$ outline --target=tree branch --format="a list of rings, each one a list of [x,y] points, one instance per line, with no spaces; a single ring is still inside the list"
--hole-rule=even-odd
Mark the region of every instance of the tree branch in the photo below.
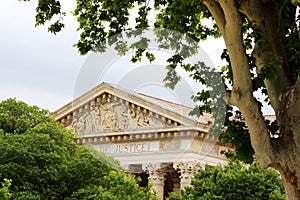
[[[299,133],[300,117],[300,73],[299,71],[296,83],[280,96],[280,100],[281,102],[279,110],[277,114],[278,118],[278,119],[281,123],[279,125],[280,131],[281,131],[286,142],[290,144],[295,143],[297,148],[299,148],[300,146],[300,135]]]
[[[213,0],[203,0],[203,2],[207,7],[212,15],[214,19],[218,25],[218,26],[222,33],[224,29],[224,27],[226,22],[224,14],[220,5],[217,1]]]
[[[252,146],[255,151],[255,155],[258,161],[261,163],[263,167],[267,167],[272,164],[274,157],[269,133],[259,106],[258,105],[253,95],[252,84],[249,65],[243,41],[241,26],[242,24],[242,20],[236,2],[232,0],[220,0],[219,3],[223,11],[225,18],[225,25],[223,30],[221,30],[230,58],[231,65],[233,73],[233,88],[231,92],[227,94],[226,98],[227,102],[237,106],[242,113],[249,129],[251,142]]]
[[[249,68],[248,61],[242,38],[241,27],[242,21],[240,17],[240,14],[237,9],[234,1],[230,0],[221,0],[220,3],[224,13],[226,23],[225,24],[225,28],[223,32],[223,35],[227,49],[229,53],[231,63],[233,72],[233,83],[235,89],[239,89],[242,95],[252,95],[252,85]]]
[[[286,60],[285,50],[283,47],[284,41],[282,37],[283,33],[280,16],[280,9],[283,9],[272,1],[266,2],[264,3],[260,1],[239,1],[239,9],[242,13],[246,15],[249,20],[250,21],[262,31],[263,40],[265,44],[255,44],[255,47],[253,51],[253,55],[256,59],[257,72],[259,72],[263,67],[270,66],[276,78],[272,79],[265,79],[264,82],[267,89],[271,104],[276,113],[278,112],[280,105],[279,98],[282,93],[288,89],[289,85],[289,81],[283,67],[287,67]],[[269,12],[265,12],[266,9]]]

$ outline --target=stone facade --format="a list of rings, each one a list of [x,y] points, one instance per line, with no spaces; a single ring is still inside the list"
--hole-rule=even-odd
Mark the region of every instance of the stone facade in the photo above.
[[[163,199],[172,191],[177,192],[181,189],[190,185],[191,180],[197,172],[203,169],[206,164],[213,165],[227,163],[226,159],[220,154],[221,150],[227,149],[229,147],[220,146],[219,141],[212,136],[208,137],[206,133],[209,129],[211,122],[203,119],[196,119],[187,115],[187,107],[147,96],[139,94],[131,94],[117,87],[102,82],[99,86],[58,110],[51,116],[78,135],[75,141],[78,145],[84,145],[89,144],[93,146],[98,150],[116,158],[129,173],[142,177],[143,180],[141,184],[145,184],[147,180],[151,181],[159,197]]]

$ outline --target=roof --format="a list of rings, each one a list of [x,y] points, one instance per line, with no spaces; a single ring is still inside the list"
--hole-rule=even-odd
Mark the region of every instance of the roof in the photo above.
[[[108,83],[101,83],[103,84],[107,84],[119,89],[144,100],[155,104],[163,108],[176,113],[185,117],[189,118],[197,123],[208,124],[211,122],[211,115],[207,113],[202,116],[198,118],[189,114],[193,109],[193,108],[180,104],[169,101],[163,99],[148,95],[142,93],[134,92],[130,90],[123,88],[120,86],[114,84]]]
[[[199,118],[195,116],[191,116],[190,113],[194,108],[188,106],[176,103],[166,100],[145,94],[132,92],[132,91],[121,87],[121,86],[116,85],[104,82],[87,92],[61,108],[54,112],[52,115],[55,119],[59,119],[68,112],[70,112],[74,109],[81,106],[96,96],[103,92],[110,92],[124,98],[128,98],[125,100],[131,101],[137,99],[142,100],[147,104],[148,102],[148,108],[154,108],[153,103],[156,107],[155,111],[167,110],[173,113],[177,116],[180,116],[195,123],[206,125],[210,125],[213,120],[211,114],[207,113],[203,113]],[[266,120],[274,121],[277,117],[274,115],[265,115]],[[160,112],[160,114],[164,114],[164,112]],[[137,101],[132,101],[135,102]]]
[[[177,122],[188,127],[195,126],[205,126],[209,125],[208,120],[209,118],[206,116],[199,118],[189,115],[189,113],[192,109],[192,108],[161,99],[138,93],[135,93],[129,90],[116,85],[111,84],[107,83],[101,83],[101,84],[90,90],[59,109],[52,114],[52,117],[57,120],[60,120],[68,117],[72,112],[81,108],[85,108],[85,106],[99,97],[103,94],[107,93],[131,103],[144,108],[152,112]]]
[[[190,113],[193,109],[194,108],[190,107],[180,104],[169,101],[159,98],[144,94],[140,93],[137,93],[137,95],[141,96],[141,97],[150,101],[156,102],[156,103],[161,105],[162,106],[167,107],[170,109],[174,110],[174,111],[182,114],[192,118],[195,120],[199,120],[200,122],[210,124],[212,120],[212,115],[208,113],[204,113],[198,118],[194,116],[191,116]]]

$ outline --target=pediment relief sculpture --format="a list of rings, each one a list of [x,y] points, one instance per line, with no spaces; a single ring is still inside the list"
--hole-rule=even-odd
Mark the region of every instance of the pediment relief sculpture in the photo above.
[[[166,125],[166,118],[160,116],[146,109],[131,103],[118,98],[114,98],[110,95],[106,98],[99,98],[100,100],[91,102],[87,105],[83,106],[83,108],[79,108],[78,111],[73,111],[73,118],[71,122],[68,126],[68,128],[73,130],[77,134],[89,133],[100,132],[110,132],[131,130],[142,129],[158,128],[162,128],[166,126],[170,126],[170,124]]]

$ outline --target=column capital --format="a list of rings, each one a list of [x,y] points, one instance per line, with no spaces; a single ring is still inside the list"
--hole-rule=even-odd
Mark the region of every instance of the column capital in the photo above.
[[[157,164],[149,163],[145,168],[149,175],[148,179],[150,180],[153,185],[153,187],[159,198],[160,199],[162,200],[164,197],[164,188],[165,176],[165,172],[161,169],[160,164]]]
[[[179,170],[180,174],[179,178],[180,178],[181,189],[187,186],[190,186],[192,178],[194,178],[194,175],[202,169],[202,167],[199,162],[193,161],[189,161],[185,162],[181,161],[182,162],[174,163],[174,169],[175,169]]]
[[[145,170],[150,172],[155,171],[157,171],[161,169],[160,163],[147,163],[149,164],[145,166]]]
[[[150,163],[145,167],[147,168],[145,168],[149,175],[149,179],[150,179],[152,183],[157,184],[164,184],[165,179],[164,175],[165,175],[164,171],[161,169],[160,164],[156,164]]]
[[[179,172],[186,173],[197,173],[201,168],[202,170],[202,167],[200,163],[196,161],[189,161],[185,162],[181,161],[177,163],[174,163],[173,165],[174,169],[178,169],[181,171]]]

